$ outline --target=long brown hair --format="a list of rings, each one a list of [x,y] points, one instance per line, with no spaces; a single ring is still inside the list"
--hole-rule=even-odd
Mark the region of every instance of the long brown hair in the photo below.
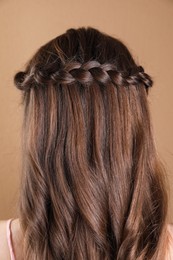
[[[14,78],[15,84],[22,92],[22,103],[24,107],[23,134],[23,165],[19,203],[19,217],[23,233],[24,259],[50,260],[54,259],[97,260],[105,260],[164,259],[167,218],[167,198],[165,182],[165,171],[156,151],[147,97],[153,83],[152,78],[145,72],[143,67],[136,63],[127,47],[119,40],[97,30],[90,28],[69,29],[63,34],[53,39],[41,47],[29,61],[24,71],[18,72]]]

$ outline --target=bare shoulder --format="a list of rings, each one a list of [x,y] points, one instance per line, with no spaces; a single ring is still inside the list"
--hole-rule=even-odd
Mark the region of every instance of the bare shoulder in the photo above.
[[[22,259],[22,250],[21,246],[22,244],[21,239],[22,241],[21,232],[21,231],[19,219],[15,218],[17,219],[12,219],[11,224],[11,238],[14,251],[17,259]],[[7,238],[7,221],[9,220],[1,220],[0,223],[0,259],[3,260],[10,260],[10,253]]]
[[[171,234],[173,234],[173,224],[168,224],[168,229]]]
[[[7,237],[7,220],[1,220],[0,223],[0,259],[4,260],[7,259],[7,260],[10,259],[10,255],[8,246]]]
[[[167,227],[169,235],[169,240],[172,246],[173,246],[173,224],[168,224]]]
[[[167,225],[168,233],[168,241],[169,245],[168,249],[169,247],[169,253],[168,251],[169,257],[168,259],[171,259],[169,260],[173,259],[173,224],[169,224]]]

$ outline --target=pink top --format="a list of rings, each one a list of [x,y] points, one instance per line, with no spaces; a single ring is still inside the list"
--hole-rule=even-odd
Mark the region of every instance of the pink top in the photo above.
[[[11,260],[15,260],[14,250],[13,247],[12,242],[11,227],[11,223],[12,219],[8,219],[10,220],[7,220],[7,227],[6,225],[7,229],[6,232],[7,230],[7,240],[9,248],[10,254],[10,256]]]

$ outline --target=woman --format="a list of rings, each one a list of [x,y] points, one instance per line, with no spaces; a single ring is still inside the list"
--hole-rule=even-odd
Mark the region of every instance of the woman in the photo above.
[[[28,63],[24,72],[20,72],[15,75],[15,84],[22,92],[22,103],[24,107],[23,136],[23,166],[19,205],[19,218],[1,222],[1,259],[26,259],[53,260],[57,259],[92,260],[98,260],[171,259],[173,228],[167,219],[167,198],[164,168],[158,158],[154,141],[147,96],[153,83],[152,78],[134,60],[126,46],[119,40],[100,32],[93,28],[72,29],[50,41],[39,49]]]

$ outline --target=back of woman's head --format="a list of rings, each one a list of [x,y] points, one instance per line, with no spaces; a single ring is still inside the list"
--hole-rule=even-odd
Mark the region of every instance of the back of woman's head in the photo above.
[[[116,259],[120,260],[149,259],[163,259],[161,255],[164,251],[167,209],[167,199],[164,180],[164,169],[158,160],[153,137],[147,95],[153,81],[141,66],[137,65],[126,46],[119,40],[102,33],[92,28],[70,29],[65,33],[50,41],[39,49],[28,63],[24,72],[20,72],[15,75],[15,85],[22,90],[24,107],[23,140],[23,167],[19,205],[19,217],[21,222],[24,238],[24,259],[46,259],[105,260]]]

